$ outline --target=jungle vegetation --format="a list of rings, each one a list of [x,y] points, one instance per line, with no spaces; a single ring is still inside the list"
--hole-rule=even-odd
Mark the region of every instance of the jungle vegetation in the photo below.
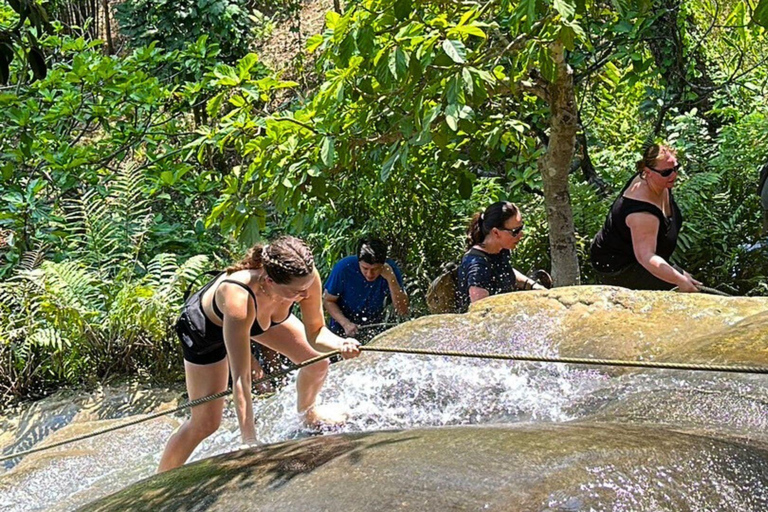
[[[551,268],[557,286],[593,282],[585,254],[612,201],[629,177],[643,145],[662,140],[678,148],[684,169],[675,191],[686,221],[674,259],[705,283],[733,294],[767,295],[768,254],[753,249],[761,236],[762,213],[757,192],[758,168],[768,161],[768,0],[350,0],[346,2],[283,0],[125,0],[119,3],[78,0],[0,0],[0,393],[6,400],[38,396],[59,387],[136,374],[168,380],[179,376],[181,358],[171,327],[185,291],[204,270],[222,267],[253,243],[283,232],[303,237],[312,245],[321,274],[352,251],[360,235],[375,234],[386,240],[404,273],[415,315],[425,313],[424,292],[443,264],[460,259],[469,215],[502,197],[519,204],[526,219],[525,240],[513,255],[516,268]],[[306,13],[320,11],[321,24],[313,25]]]

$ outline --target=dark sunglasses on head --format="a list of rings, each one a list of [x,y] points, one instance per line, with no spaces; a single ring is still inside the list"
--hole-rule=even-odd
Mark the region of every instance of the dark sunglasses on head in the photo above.
[[[518,227],[510,229],[501,227],[497,228],[498,229],[502,231],[506,231],[510,233],[513,237],[517,237],[521,232],[524,228],[524,223]]]
[[[648,165],[646,165],[647,168],[663,177],[668,177],[674,172],[679,172],[681,168],[681,164],[679,163],[673,167],[669,169],[661,170],[656,169]]]

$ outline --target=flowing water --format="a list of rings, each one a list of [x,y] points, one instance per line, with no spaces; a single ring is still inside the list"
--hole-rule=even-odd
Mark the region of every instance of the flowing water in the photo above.
[[[324,403],[338,403],[349,410],[349,422],[338,431],[355,432],[430,426],[517,423],[604,422],[623,425],[652,425],[724,439],[732,439],[756,449],[768,448],[768,376],[662,371],[617,372],[577,366],[367,353],[358,359],[332,365],[322,396]],[[0,510],[71,510],[153,474],[165,442],[184,415],[163,418],[19,460],[7,461],[0,471]],[[4,454],[29,448],[48,438],[55,440],[109,426],[118,418],[151,411],[181,395],[181,390],[158,389],[140,393],[141,401],[134,389],[110,389],[109,398],[78,395],[50,398],[2,418]],[[423,346],[556,356],[557,352],[531,321],[526,329],[488,331],[484,346],[465,346],[465,329],[477,328],[467,321],[443,330],[409,333]],[[652,501],[635,502],[643,493],[660,500],[659,488],[670,487],[671,479],[685,479],[685,462],[674,468],[639,468],[619,475],[607,467],[592,467],[591,489],[580,489],[596,500],[609,491],[615,496],[629,482],[638,492],[626,494],[621,510],[660,510]],[[295,380],[290,380],[287,386],[268,398],[254,400],[258,439],[265,444],[305,436],[295,412]],[[755,502],[768,504],[768,468],[759,469],[743,468],[742,488],[715,478],[688,488],[690,503],[707,503],[695,486],[719,486],[718,493],[735,510],[749,510]],[[191,461],[238,449],[239,435],[233,409],[229,402],[221,429],[196,449]],[[584,499],[554,493],[551,510],[584,510]],[[708,464],[726,466],[734,462],[713,454]]]

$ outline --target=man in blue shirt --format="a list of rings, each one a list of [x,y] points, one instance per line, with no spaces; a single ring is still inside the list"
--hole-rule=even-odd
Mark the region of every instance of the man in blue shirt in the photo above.
[[[325,284],[324,299],[324,306],[331,316],[329,327],[331,331],[340,336],[370,338],[374,333],[369,330],[358,335],[358,331],[362,326],[381,323],[383,318],[386,298],[390,297],[397,313],[403,316],[408,315],[408,297],[403,288],[402,274],[393,260],[387,258],[387,246],[379,239],[363,239],[358,245],[357,255],[344,258],[337,262]]]

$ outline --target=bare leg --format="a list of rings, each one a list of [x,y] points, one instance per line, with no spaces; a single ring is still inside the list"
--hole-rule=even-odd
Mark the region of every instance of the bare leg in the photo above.
[[[299,363],[320,355],[320,353],[312,348],[307,341],[303,324],[292,314],[286,321],[279,325],[271,328],[265,333],[257,337],[258,342],[286,356],[295,364]],[[305,414],[305,420],[307,424],[330,423],[338,423],[340,419],[337,414],[326,417],[315,409],[316,398],[326,378],[329,365],[329,360],[324,360],[303,368],[299,371],[297,379],[297,408],[300,413]]]
[[[222,416],[224,404],[224,399],[222,398],[196,406],[191,409],[191,417],[184,422],[171,436],[165,448],[157,472],[163,472],[183,465],[198,445],[219,428]],[[223,360],[209,365],[199,365],[184,361],[186,381],[189,399],[193,400],[224,391],[227,387],[229,371],[227,357]]]

